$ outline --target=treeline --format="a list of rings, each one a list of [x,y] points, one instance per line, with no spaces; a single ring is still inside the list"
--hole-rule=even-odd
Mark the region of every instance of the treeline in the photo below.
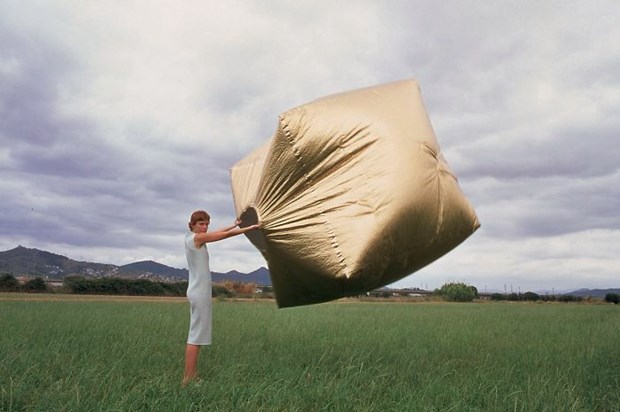
[[[29,280],[23,284],[20,284],[18,280],[14,276],[10,274],[2,274],[0,277],[0,291],[5,292],[30,292],[34,293],[41,292],[46,292],[48,289],[46,282],[41,278],[39,277]]]
[[[582,302],[589,299],[581,296],[577,296],[568,294],[556,295],[541,295],[530,291],[523,293],[512,293],[508,294],[494,293],[490,296],[492,300],[501,301],[529,301],[533,302],[537,301],[550,302]],[[607,302],[616,304],[620,303],[620,295],[613,293],[607,293],[604,299]]]
[[[63,286],[58,288],[50,288],[41,277],[33,278],[22,284],[11,274],[2,274],[0,278],[0,291],[7,292],[23,292],[34,293],[57,292],[75,294],[98,295],[159,296],[186,296],[188,281],[175,282],[171,283],[144,279],[104,278],[87,278],[80,276],[69,276],[64,279]],[[225,282],[221,284],[213,284],[212,291],[212,297],[243,297],[257,293],[257,284],[237,282]]]
[[[185,296],[188,284],[186,281],[172,283],[142,279],[108,278],[87,278],[80,276],[70,276],[65,278],[63,286],[59,288],[50,288],[41,277],[30,279],[22,284],[11,274],[1,274],[0,279],[0,292],[18,292],[35,293],[56,292],[76,294],[105,295],[156,296]],[[212,296],[225,298],[244,297],[256,297],[273,298],[273,292],[270,287],[265,287],[260,290],[255,283],[248,283],[228,281],[212,285]],[[589,299],[580,296],[568,295],[542,295],[532,292],[503,294],[497,292],[490,295],[491,300],[498,301],[507,301],[580,302]],[[462,283],[450,282],[435,290],[434,294],[447,301],[458,302],[470,302],[479,298],[478,290],[473,286]],[[614,293],[607,293],[604,299],[607,303],[620,304],[620,294]],[[392,293],[384,292],[383,297],[393,297]]]
[[[495,293],[490,296],[491,300],[500,301],[525,301],[534,302],[538,301],[549,302],[581,302],[591,300],[588,298],[568,294],[556,295],[540,295],[533,292],[529,291],[524,293],[513,293],[507,294]],[[439,296],[446,301],[459,302],[470,302],[480,298],[477,289],[473,286],[462,283],[451,282],[445,284],[439,289],[434,290],[434,294]],[[606,302],[616,304],[620,303],[620,294],[612,293],[607,293],[604,299]]]
[[[70,276],[65,278],[63,287],[71,293],[78,294],[113,295],[148,296],[185,296],[187,288],[187,282],[179,282],[171,283],[141,279],[109,278],[87,278],[79,276]]]
[[[148,296],[185,296],[187,287],[187,282],[168,283],[143,279],[105,278],[87,278],[80,276],[70,276],[65,278],[62,287],[56,288],[50,288],[43,278],[39,277],[30,279],[22,284],[11,274],[0,275],[0,291],[9,292],[21,292],[34,293],[57,292],[79,294]]]

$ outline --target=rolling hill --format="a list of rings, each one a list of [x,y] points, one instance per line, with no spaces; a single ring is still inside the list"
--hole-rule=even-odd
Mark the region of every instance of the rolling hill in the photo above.
[[[15,248],[0,253],[0,273],[7,273],[16,276],[36,276],[51,280],[56,279],[60,280],[67,276],[104,277],[143,278],[158,280],[173,281],[188,280],[188,270],[175,268],[152,261],[140,261],[120,266],[91,262],[77,261],[64,256],[32,248],[27,248],[20,245]],[[231,281],[235,282],[254,283],[264,286],[271,286],[271,281],[268,269],[262,267],[247,274],[236,271],[232,271],[225,273],[212,272],[213,282]]]

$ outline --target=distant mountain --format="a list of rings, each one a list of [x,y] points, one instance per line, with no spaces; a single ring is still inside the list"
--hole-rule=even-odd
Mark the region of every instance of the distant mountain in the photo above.
[[[268,269],[264,267],[260,267],[260,268],[252,272],[248,273],[248,276],[253,277],[251,278],[257,279],[253,282],[262,285],[271,285],[271,282],[270,273]]]
[[[181,269],[170,267],[150,260],[148,261],[141,261],[128,264],[119,267],[121,271],[125,272],[146,273],[150,273],[161,276],[174,277],[181,279],[188,279],[188,273],[187,269]]]
[[[73,260],[64,256],[41,250],[19,246],[10,250],[0,252],[0,274],[7,273],[17,276],[38,276],[48,279],[62,279],[67,276],[75,275],[89,277],[108,277],[141,278],[169,281],[188,280],[188,270],[171,267],[152,261],[141,261],[119,266],[108,264],[79,261]],[[213,282],[219,282],[228,281],[250,283],[265,286],[271,286],[271,278],[267,268],[261,267],[256,270],[246,274],[234,270],[226,273],[212,272]],[[580,289],[573,291],[554,291],[556,295],[564,294],[576,296],[604,298],[607,293],[613,293],[620,294],[620,288],[612,288],[608,289]],[[545,292],[538,292],[542,294],[548,294]]]
[[[565,294],[569,295],[585,297],[590,296],[600,298],[604,298],[606,294],[611,293],[620,294],[620,288],[600,289],[587,289],[583,288],[583,289],[576,290]]]
[[[174,268],[152,261],[140,261],[120,266],[90,262],[76,261],[64,256],[36,249],[26,248],[22,246],[17,247],[0,253],[0,274],[7,273],[17,276],[38,276],[48,279],[62,279],[67,276],[104,277],[142,278],[157,280],[174,281],[189,279],[187,269]],[[235,282],[252,283],[265,286],[272,285],[268,269],[262,267],[246,275],[237,271],[232,271],[225,273],[212,272],[213,282],[231,281]]]
[[[271,285],[271,280],[268,269],[262,267],[247,274],[236,271],[230,271],[226,273],[219,273],[213,272],[212,277],[214,282],[222,282],[227,280],[229,281],[249,283],[255,283],[259,285]]]
[[[52,279],[61,279],[67,276],[73,275],[92,276],[113,276],[118,275],[118,267],[113,265],[76,261],[60,255],[36,249],[30,249],[19,245],[18,247],[4,252],[0,252],[0,272],[13,274],[17,276],[21,275],[42,276]]]

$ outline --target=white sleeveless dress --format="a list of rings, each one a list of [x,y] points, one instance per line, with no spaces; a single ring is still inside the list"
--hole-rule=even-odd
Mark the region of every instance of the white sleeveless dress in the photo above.
[[[206,243],[200,248],[196,248],[194,241],[195,232],[188,232],[185,237],[185,249],[188,266],[189,276],[189,282],[186,294],[190,304],[190,325],[187,343],[195,345],[210,345],[212,333],[212,279],[209,264],[209,256]]]

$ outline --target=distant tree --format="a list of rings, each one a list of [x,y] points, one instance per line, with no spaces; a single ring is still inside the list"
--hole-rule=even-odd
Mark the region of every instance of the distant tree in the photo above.
[[[232,297],[234,296],[234,292],[230,290],[225,286],[220,284],[213,284],[212,287],[212,296],[215,297]]]
[[[491,295],[491,300],[499,301],[507,299],[505,298],[507,297],[503,294],[499,293],[494,293],[492,294]]]
[[[519,293],[515,293],[513,292],[508,295],[507,299],[511,301],[521,301],[522,299],[522,295]]]
[[[249,294],[253,294],[256,290],[257,285],[254,283],[249,283],[237,281],[225,281],[224,286],[230,291],[236,294],[243,294],[247,295]]]
[[[536,301],[540,300],[540,295],[536,293],[530,291],[523,293],[523,300],[530,301]]]
[[[567,294],[568,295],[560,295],[558,299],[561,302],[582,302],[584,297]]]
[[[478,293],[477,289],[473,286],[467,285],[464,283],[457,283],[452,282],[444,284],[444,285],[436,292],[445,299],[449,301],[458,302],[470,302],[478,297]]]
[[[612,293],[607,293],[605,296],[605,301],[611,303],[616,304],[620,303],[620,294]]]
[[[22,287],[23,290],[27,292],[31,292],[38,293],[47,291],[47,285],[44,280],[40,277],[36,277],[36,278],[28,280]]]
[[[12,275],[7,273],[5,274],[0,275],[0,291],[17,291],[19,288],[19,281]]]
[[[64,287],[72,293],[77,294],[82,294],[89,293],[89,288],[88,281],[84,277],[80,276],[68,276],[64,278]]]
[[[73,293],[80,294],[122,295],[168,296],[185,296],[187,288],[187,282],[169,283],[152,281],[145,279],[104,278],[89,279],[79,276],[71,276],[64,279],[65,287]]]
[[[159,282],[153,282],[146,279],[137,279],[133,280],[127,279],[122,279],[126,282],[123,282],[123,294],[136,295],[145,295],[156,296],[165,294],[165,290]]]
[[[161,285],[164,290],[166,295],[171,296],[186,296],[186,293],[188,285],[188,281],[182,281],[180,282],[171,282],[173,283],[165,282],[156,282]]]

